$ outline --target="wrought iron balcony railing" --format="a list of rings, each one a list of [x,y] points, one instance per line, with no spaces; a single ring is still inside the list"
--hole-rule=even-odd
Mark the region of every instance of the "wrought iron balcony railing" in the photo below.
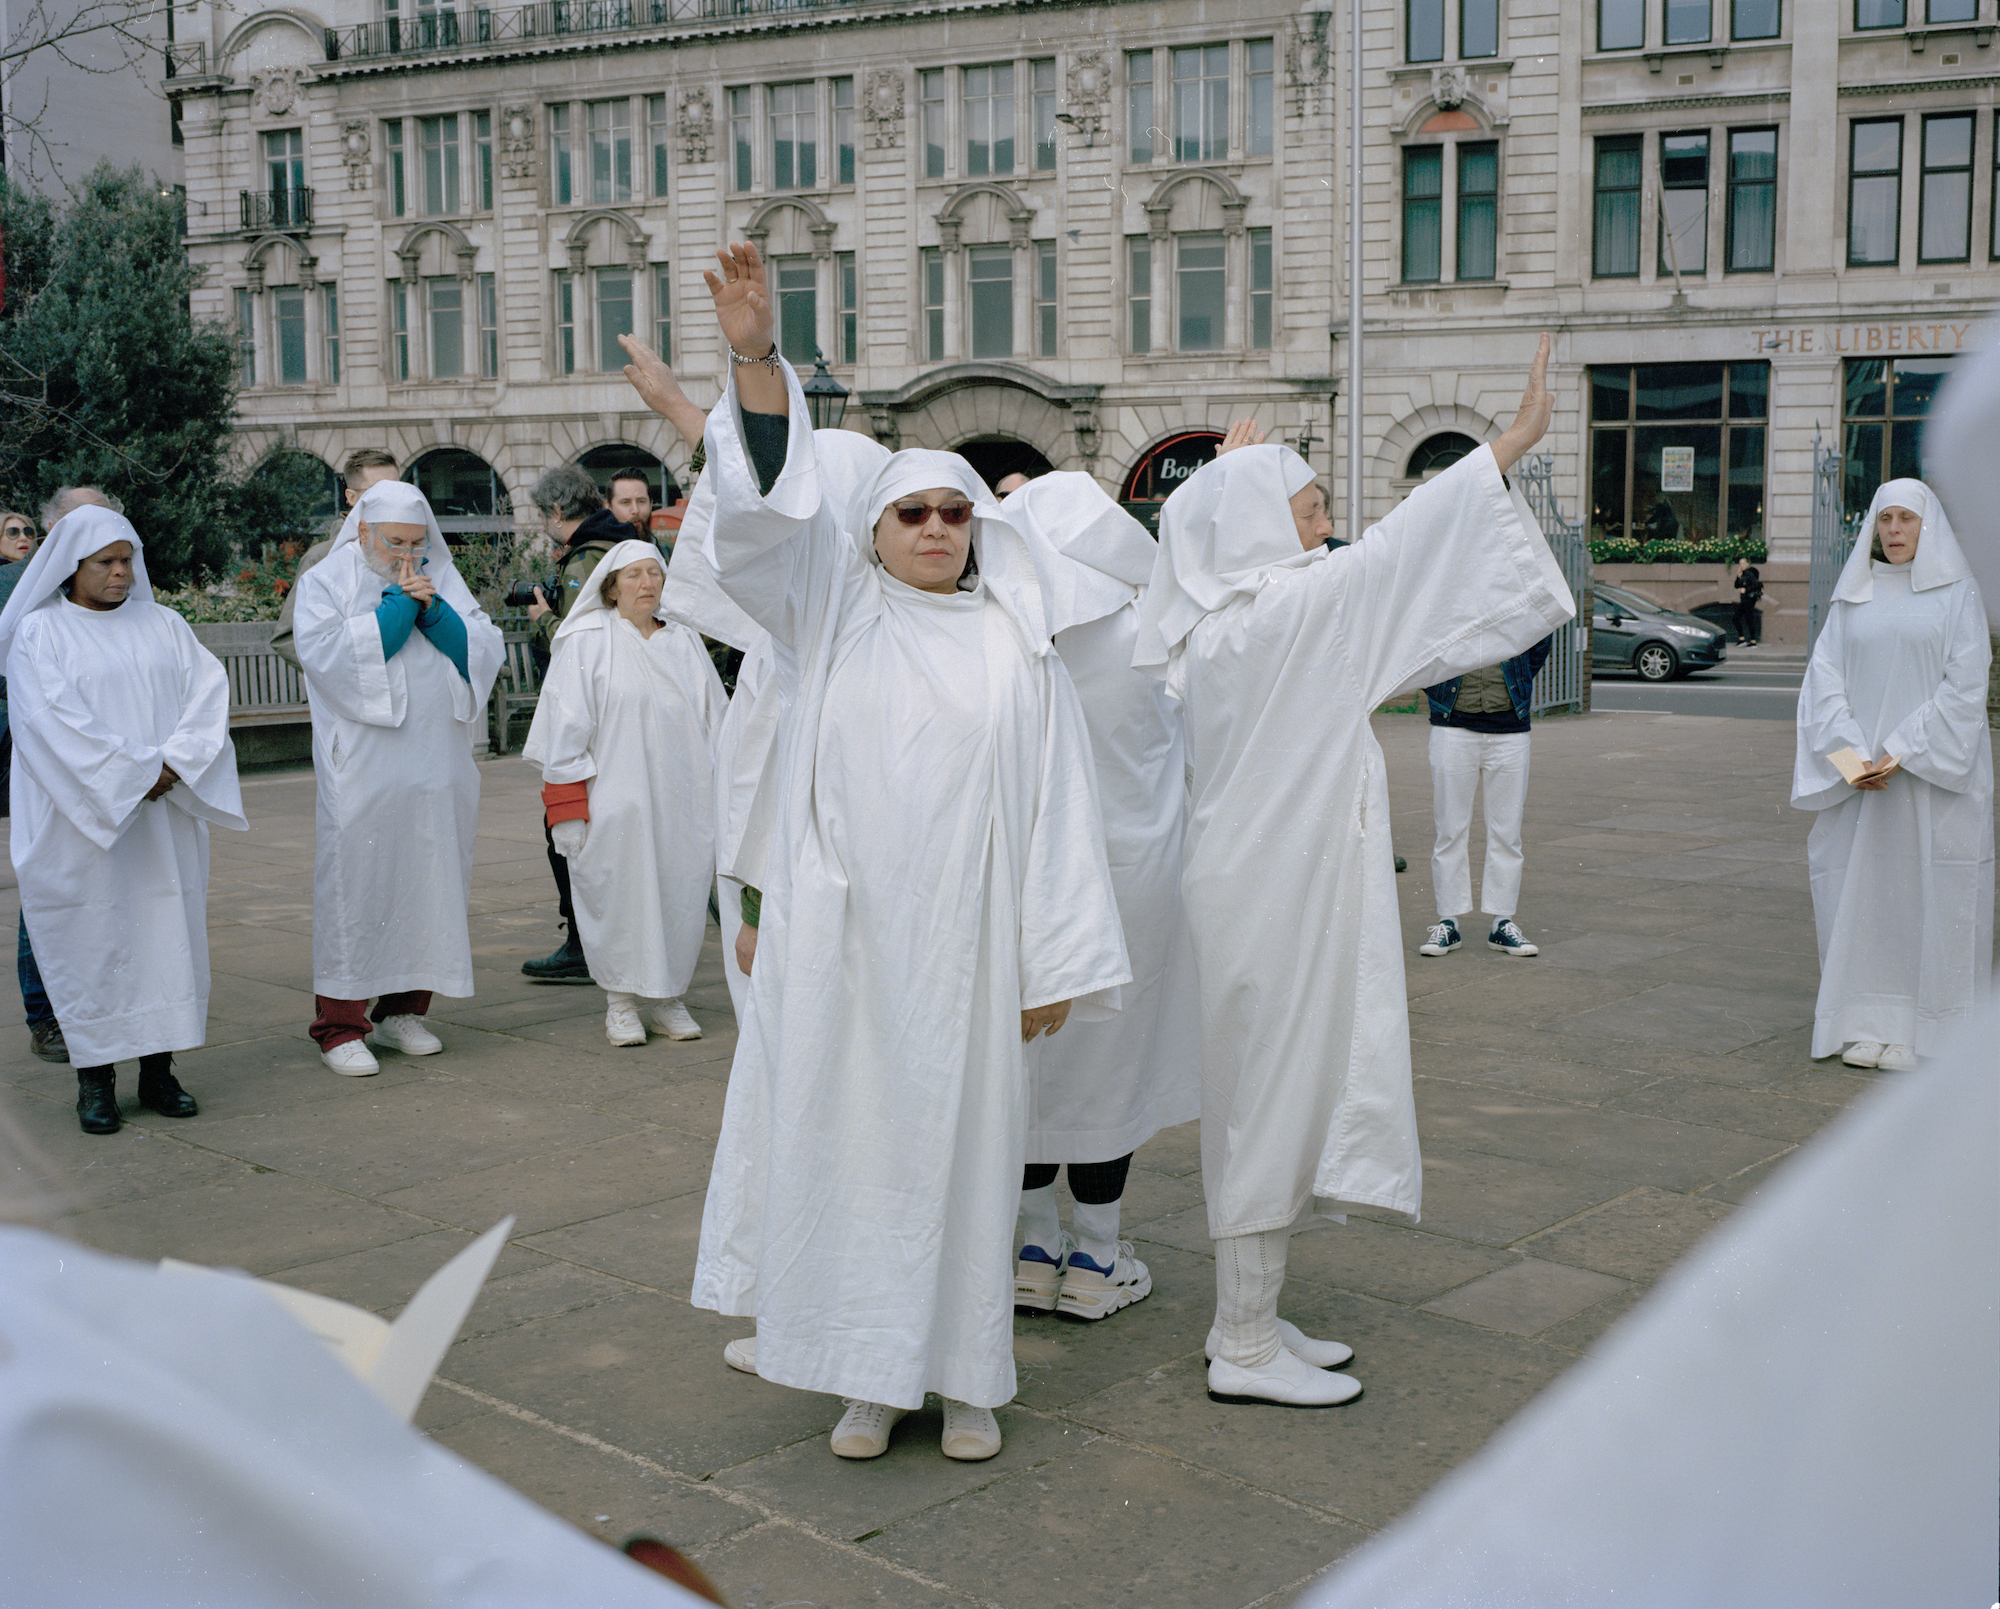
[[[310,188],[290,188],[265,191],[240,191],[241,227],[245,230],[271,230],[290,231],[311,228],[314,191]]]
[[[166,78],[185,77],[201,78],[207,74],[206,42],[169,43],[165,48],[165,74]]]
[[[421,12],[408,16],[324,31],[324,50],[327,61],[417,56],[520,42],[644,31],[683,22],[840,9],[853,6],[861,0],[540,0],[534,4],[505,9],[476,6]]]

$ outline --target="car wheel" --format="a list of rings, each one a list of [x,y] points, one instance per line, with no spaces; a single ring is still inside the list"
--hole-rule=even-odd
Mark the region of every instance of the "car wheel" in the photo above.
[[[1652,641],[1641,645],[1634,655],[1633,668],[1642,679],[1657,683],[1673,679],[1679,668],[1679,660],[1673,649],[1664,643]]]

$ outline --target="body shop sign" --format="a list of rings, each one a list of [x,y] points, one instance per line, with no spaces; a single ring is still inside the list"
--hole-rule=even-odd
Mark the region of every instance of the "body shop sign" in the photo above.
[[[1213,459],[1222,438],[1219,432],[1204,430],[1184,433],[1161,442],[1142,456],[1128,477],[1121,500],[1127,503],[1163,501],[1200,468]]]

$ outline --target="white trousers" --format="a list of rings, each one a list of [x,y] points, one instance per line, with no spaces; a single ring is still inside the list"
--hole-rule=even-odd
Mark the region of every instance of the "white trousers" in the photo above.
[[[1481,876],[1480,909],[1495,920],[1516,914],[1523,865],[1522,822],[1529,777],[1530,733],[1485,734],[1459,728],[1434,726],[1430,732],[1430,758],[1433,780],[1435,837],[1431,868],[1438,916],[1455,918],[1469,912],[1473,906],[1469,861],[1469,837],[1475,793],[1483,784],[1487,846]]]

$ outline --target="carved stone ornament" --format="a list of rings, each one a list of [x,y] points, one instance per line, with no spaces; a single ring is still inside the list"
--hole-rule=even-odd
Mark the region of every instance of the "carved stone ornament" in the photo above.
[[[713,108],[709,90],[704,86],[682,91],[677,107],[677,129],[682,142],[684,160],[690,163],[709,161],[713,140]]]
[[[500,174],[506,178],[532,178],[535,173],[534,113],[528,107],[512,106],[502,111],[500,134]]]
[[[343,122],[341,133],[341,152],[347,175],[347,187],[351,192],[369,189],[371,171],[370,156],[371,148],[370,125],[367,120],[355,119]]]
[[[871,149],[895,149],[901,146],[905,111],[905,84],[903,72],[894,69],[878,68],[871,71],[867,79],[861,115],[869,126]]]
[[[1465,76],[1461,68],[1456,65],[1445,65],[1433,69],[1432,97],[1438,107],[1445,110],[1457,109],[1467,96],[1468,88]]]
[[[279,67],[251,73],[250,77],[253,104],[263,115],[277,117],[290,113],[300,99],[304,81],[304,69],[297,67]]]
[[[1077,130],[1092,139],[1101,131],[1110,94],[1111,68],[1104,52],[1092,49],[1078,52],[1071,60],[1067,73],[1067,103],[1065,109],[1070,115]]]
[[[1095,401],[1078,401],[1071,405],[1071,422],[1078,455],[1086,464],[1095,465],[1099,452],[1099,429]]]
[[[1308,93],[1327,81],[1330,64],[1328,41],[1329,12],[1317,11],[1306,17],[1294,19],[1288,32],[1285,51],[1286,81],[1294,91],[1296,115],[1304,116]]]
[[[876,441],[892,453],[899,451],[901,447],[901,438],[899,421],[893,409],[888,404],[869,406],[871,430]]]

